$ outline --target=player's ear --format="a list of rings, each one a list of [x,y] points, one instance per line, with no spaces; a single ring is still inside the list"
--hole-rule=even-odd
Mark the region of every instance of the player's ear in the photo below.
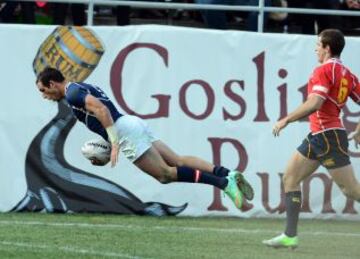
[[[331,52],[330,45],[326,45],[325,48],[327,52],[327,53],[331,54]]]
[[[51,80],[49,82],[49,88],[51,88],[55,87],[55,81]]]

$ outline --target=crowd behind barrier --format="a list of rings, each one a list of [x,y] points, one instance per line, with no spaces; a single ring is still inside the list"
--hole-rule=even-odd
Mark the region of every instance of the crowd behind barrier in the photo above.
[[[257,30],[257,12],[229,12],[218,10],[188,11],[190,10],[175,10],[135,9],[128,6],[107,7],[105,6],[95,6],[95,18],[96,25],[120,25],[157,23],[164,24],[179,25],[195,27],[206,27],[214,29],[233,29],[255,31]],[[81,26],[86,24],[86,12],[87,8],[86,4],[48,3],[45,1],[25,2],[19,1],[2,1],[0,5],[0,22],[5,23],[50,24],[62,25],[69,24],[77,25]],[[360,27],[360,17],[350,17],[304,14],[271,13],[265,15],[264,26],[265,31],[313,34],[327,28],[336,28],[344,30],[348,34],[357,34]],[[324,9],[343,10],[360,10],[360,1],[356,0],[264,0],[265,6]],[[149,0],[149,2],[173,2],[207,4],[240,5],[258,5],[258,0]]]
[[[241,11],[206,10],[186,10],[144,9],[127,6],[106,6],[96,5],[94,11],[94,25],[117,25],[121,26],[132,24],[166,24],[217,29],[228,29],[257,31],[257,24],[258,12],[254,11],[247,12]],[[86,25],[87,5],[80,3],[68,3],[40,1],[0,1],[0,23],[43,24],[70,25]],[[264,31],[310,34],[315,34],[326,28],[336,28],[341,29],[347,34],[360,35],[360,16],[319,15],[311,14],[275,13],[264,13]],[[264,0],[264,6],[340,10],[360,10],[360,0]],[[152,2],[209,4],[233,6],[237,5],[258,6],[260,0],[148,0]]]

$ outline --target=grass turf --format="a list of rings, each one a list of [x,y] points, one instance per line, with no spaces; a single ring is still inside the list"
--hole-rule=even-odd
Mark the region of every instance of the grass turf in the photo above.
[[[0,258],[146,258],[274,258],[278,259],[287,258],[328,258],[360,258],[360,222],[352,221],[318,220],[301,220],[299,228],[300,247],[295,250],[278,250],[266,247],[261,244],[261,240],[270,238],[280,233],[283,229],[284,220],[261,219],[222,218],[218,217],[206,218],[171,217],[158,218],[152,217],[110,215],[88,214],[64,214],[12,213],[0,214]]]

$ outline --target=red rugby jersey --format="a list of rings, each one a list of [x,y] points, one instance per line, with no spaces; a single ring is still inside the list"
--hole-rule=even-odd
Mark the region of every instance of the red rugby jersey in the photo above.
[[[358,79],[349,69],[345,67],[339,59],[333,58],[316,68],[315,69],[309,80],[307,89],[308,91],[308,96],[315,94],[319,96],[325,100],[321,108],[309,116],[311,133],[318,133],[330,129],[344,128],[340,116],[340,111],[344,106],[349,96],[356,102],[360,104],[360,87]]]

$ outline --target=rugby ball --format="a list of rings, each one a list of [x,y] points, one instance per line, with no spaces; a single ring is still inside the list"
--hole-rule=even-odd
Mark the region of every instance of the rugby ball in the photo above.
[[[94,165],[103,165],[107,164],[110,160],[111,148],[111,144],[106,141],[102,139],[91,139],[93,140],[86,141],[83,146],[82,145],[81,151],[85,158],[86,158],[91,161]]]

